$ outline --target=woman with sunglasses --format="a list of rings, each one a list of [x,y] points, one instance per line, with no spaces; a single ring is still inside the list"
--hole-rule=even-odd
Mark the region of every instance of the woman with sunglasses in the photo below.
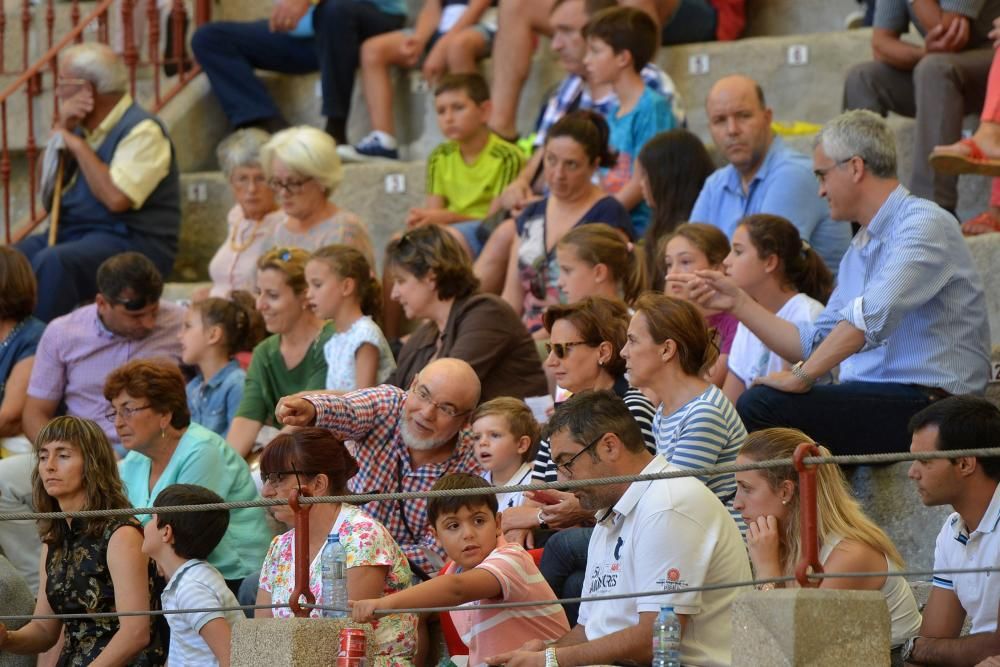
[[[334,141],[327,133],[309,126],[296,126],[277,133],[261,148],[261,165],[285,215],[285,219],[274,229],[271,247],[296,247],[311,251],[332,244],[343,244],[357,248],[374,267],[372,243],[365,225],[355,214],[340,208],[329,199],[342,181],[343,172]]]
[[[259,497],[247,463],[217,433],[190,421],[184,379],[176,364],[165,360],[134,360],[113,371],[105,380],[104,395],[110,405],[106,417],[114,426],[127,452],[119,467],[127,495],[133,507],[150,507],[161,490],[173,484],[194,484],[213,490],[227,502],[255,500]],[[256,573],[265,554],[271,536],[263,507],[232,509],[228,528],[221,542],[209,556],[208,561],[219,570],[235,595],[243,579]],[[139,519],[144,525],[151,517],[142,514]]]
[[[545,338],[541,315],[547,306],[560,302],[559,267],[556,256],[556,247],[565,234],[578,225],[595,222],[603,222],[618,230],[626,240],[632,240],[634,233],[630,216],[622,205],[592,182],[597,169],[614,165],[615,157],[608,147],[608,126],[602,116],[590,111],[576,111],[566,115],[549,130],[543,150],[544,177],[549,193],[546,198],[528,205],[516,220],[517,237],[511,249],[502,296],[519,313],[530,332],[537,338]]]
[[[329,534],[337,534],[346,554],[348,599],[353,600],[377,598],[405,589],[411,585],[411,570],[404,554],[385,527],[358,507],[347,503],[314,504],[310,510],[309,543],[309,587],[318,604],[330,603],[322,598],[319,556]],[[264,498],[286,500],[294,489],[308,496],[347,495],[347,483],[358,471],[358,465],[341,441],[328,430],[320,428],[301,428],[290,433],[278,435],[263,451],[260,466]],[[293,558],[296,535],[293,529],[274,538],[261,569],[257,605],[287,604],[294,586]],[[375,624],[375,639],[379,651],[373,667],[413,664],[416,647],[417,616],[410,614],[392,614],[379,617]],[[269,508],[275,519],[289,526],[294,525],[294,514],[286,504]],[[288,607],[255,610],[255,618],[279,617],[288,619],[293,615]],[[311,610],[311,617],[320,617],[319,610]]]
[[[386,254],[387,271],[392,281],[391,298],[402,306],[408,319],[425,321],[409,338],[398,355],[396,370],[386,382],[401,388],[409,388],[417,374],[432,360],[449,357],[464,360],[472,366],[481,381],[483,402],[499,396],[529,397],[547,394],[548,387],[535,345],[521,321],[508,304],[495,295],[481,293],[469,257],[451,234],[438,225],[426,225],[411,230],[389,243]]]
[[[244,457],[248,458],[264,426],[274,426],[274,408],[282,397],[313,389],[322,390],[325,386],[328,367],[324,354],[324,346],[334,332],[333,323],[320,320],[308,305],[305,268],[311,254],[299,248],[276,248],[262,255],[257,264],[257,292],[256,307],[270,336],[256,346],[247,372],[242,399],[227,435],[229,444]]]

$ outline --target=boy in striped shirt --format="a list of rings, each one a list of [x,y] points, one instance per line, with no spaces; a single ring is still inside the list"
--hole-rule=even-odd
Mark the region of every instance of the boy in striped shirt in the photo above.
[[[500,534],[500,517],[496,497],[491,494],[479,496],[443,497],[429,499],[427,507],[427,515],[431,530],[452,561],[434,579],[383,598],[350,602],[354,620],[361,622],[370,621],[377,611],[419,607],[466,605],[469,611],[451,612],[453,624],[470,650],[469,666],[486,665],[485,658],[518,649],[528,640],[554,641],[570,631],[564,609],[556,603],[505,609],[480,609],[478,605],[491,603],[554,600],[555,595],[538,570],[531,556],[519,545],[506,542]],[[492,486],[479,476],[463,473],[445,475],[434,485],[433,490],[458,489],[488,489]]]

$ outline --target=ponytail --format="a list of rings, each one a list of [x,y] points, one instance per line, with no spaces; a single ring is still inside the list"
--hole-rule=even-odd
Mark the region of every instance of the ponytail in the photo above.
[[[619,231],[604,223],[589,223],[572,228],[557,245],[564,248],[572,247],[580,260],[592,266],[603,264],[608,268],[612,278],[620,288],[625,302],[630,305],[648,288],[645,264],[642,253],[630,242],[626,241]]]
[[[192,304],[191,308],[201,315],[203,327],[219,326],[223,333],[222,344],[225,348],[227,357],[231,358],[239,352],[250,351],[268,334],[263,319],[255,307],[254,297],[246,291],[233,291],[228,299],[211,298]]]
[[[743,219],[737,224],[744,227],[759,257],[763,259],[773,255],[779,258],[782,281],[825,305],[833,290],[833,277],[823,260],[807,241],[801,239],[798,229],[789,221],[783,217],[767,214],[754,214]]]
[[[308,259],[324,262],[338,276],[342,279],[352,279],[355,283],[355,291],[362,313],[380,324],[382,308],[382,288],[365,256],[358,250],[350,246],[339,244],[334,244],[317,249]]]

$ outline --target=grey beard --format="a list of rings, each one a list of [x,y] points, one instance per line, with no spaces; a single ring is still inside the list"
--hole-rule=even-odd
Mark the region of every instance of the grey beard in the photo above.
[[[409,424],[404,420],[401,426],[401,434],[403,442],[408,448],[420,451],[433,450],[447,443],[452,438],[440,439],[425,439],[417,437],[411,430]]]

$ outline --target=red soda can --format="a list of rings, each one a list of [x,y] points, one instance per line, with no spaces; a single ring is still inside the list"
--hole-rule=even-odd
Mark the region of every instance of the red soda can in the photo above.
[[[337,667],[364,667],[367,654],[365,632],[362,628],[354,628],[346,627],[341,629],[339,637],[339,646],[338,655],[336,663]]]

